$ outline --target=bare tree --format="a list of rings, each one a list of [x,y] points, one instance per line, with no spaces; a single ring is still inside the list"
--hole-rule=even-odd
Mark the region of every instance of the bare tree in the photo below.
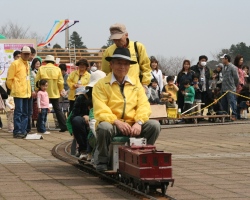
[[[155,57],[158,60],[159,64],[159,66],[164,73],[168,76],[170,75],[175,76],[177,75],[182,68],[182,64],[185,59],[185,57],[171,57],[169,58],[159,55]]]
[[[28,27],[26,28],[16,23],[10,21],[10,22],[7,23],[1,26],[0,27],[0,33],[6,37],[6,38],[11,39],[36,39],[39,44],[43,39],[44,38],[40,36],[35,32],[30,31],[30,27]]]

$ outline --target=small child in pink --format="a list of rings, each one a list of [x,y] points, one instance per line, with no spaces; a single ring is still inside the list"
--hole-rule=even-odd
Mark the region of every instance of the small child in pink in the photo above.
[[[37,131],[44,134],[50,134],[50,132],[46,131],[47,113],[50,112],[49,105],[49,100],[48,93],[46,92],[48,85],[48,84],[47,80],[43,79],[36,83],[37,88],[39,88],[39,90],[37,94],[37,99],[38,111],[39,115],[38,113],[37,127]]]

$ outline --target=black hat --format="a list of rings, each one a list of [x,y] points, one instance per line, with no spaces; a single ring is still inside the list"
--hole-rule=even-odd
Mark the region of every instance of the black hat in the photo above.
[[[130,61],[130,64],[135,64],[138,62],[131,60],[130,52],[127,48],[119,47],[117,48],[116,48],[112,56],[113,57],[108,57],[104,58],[108,61],[111,61],[113,59],[122,59]]]
[[[87,60],[85,59],[80,59],[76,64],[76,66],[80,66],[78,65],[82,64],[86,66],[89,67],[89,64]]]

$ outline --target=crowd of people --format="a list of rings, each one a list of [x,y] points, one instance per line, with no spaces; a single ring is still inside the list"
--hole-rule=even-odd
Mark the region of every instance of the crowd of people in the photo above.
[[[161,127],[158,121],[149,119],[151,112],[150,104],[165,104],[167,108],[179,108],[182,112],[191,111],[194,104],[201,103],[203,107],[214,101],[214,105],[209,109],[215,112],[222,111],[229,113],[229,104],[232,111],[232,121],[236,118],[245,118],[245,111],[248,107],[249,101],[242,97],[237,99],[234,93],[225,93],[229,90],[249,97],[249,84],[248,67],[243,67],[243,56],[237,56],[233,66],[229,55],[222,55],[222,61],[213,72],[212,76],[207,64],[208,58],[204,55],[200,56],[197,65],[191,66],[190,60],[184,60],[182,68],[177,77],[167,76],[159,69],[159,63],[155,57],[149,57],[143,44],[129,40],[127,29],[123,24],[115,24],[110,27],[110,37],[115,43],[106,49],[103,56],[100,70],[94,62],[89,63],[87,59],[81,59],[76,63],[77,69],[68,74],[66,64],[61,64],[56,68],[54,55],[47,55],[42,64],[41,58],[35,58],[36,53],[34,48],[25,46],[19,52],[15,52],[13,56],[15,60],[11,65],[8,71],[6,85],[8,92],[6,103],[9,132],[13,132],[13,138],[25,138],[30,131],[32,126],[37,127],[37,131],[42,134],[50,134],[46,128],[47,115],[51,110],[51,104],[60,128],[59,132],[69,131],[74,137],[78,145],[78,155],[80,159],[93,160],[98,171],[107,170],[109,165],[109,146],[114,136],[139,137],[147,138],[147,144],[154,144],[160,133]],[[66,99],[69,101],[69,114],[65,116],[59,102]],[[220,95],[226,95],[219,101],[217,100]]]
[[[158,62],[155,57],[151,57],[152,79],[149,88],[148,98],[151,104],[165,104],[167,108],[177,108],[181,110],[181,112],[186,114],[194,112],[199,115],[203,115],[204,108],[200,111],[196,109],[191,108],[198,104],[203,108],[208,106],[208,113],[219,114],[232,114],[230,120],[242,119],[246,119],[247,117],[250,93],[249,85],[250,81],[249,74],[249,67],[243,64],[243,58],[241,55],[237,55],[232,64],[230,55],[225,54],[221,57],[221,61],[212,72],[207,66],[207,56],[203,55],[199,56],[199,60],[196,65],[192,66],[189,60],[184,60],[181,71],[177,75],[176,82],[174,76],[168,76],[167,79],[158,67]],[[165,79],[167,83],[163,83]]]

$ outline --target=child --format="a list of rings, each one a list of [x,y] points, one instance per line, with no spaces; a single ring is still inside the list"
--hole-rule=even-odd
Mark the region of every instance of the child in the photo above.
[[[217,87],[218,77],[219,76],[216,70],[213,71],[213,72],[211,84],[210,84],[209,88],[213,94],[215,88]]]
[[[249,118],[247,116],[247,112],[248,108],[250,105],[249,99],[244,98],[244,97],[238,96],[237,101],[238,101],[238,105],[240,109],[240,119],[245,119]],[[249,87],[250,86],[246,85],[244,87],[243,85],[242,91],[241,89],[240,95],[246,96],[246,97],[250,97],[250,94]]]
[[[8,132],[12,133],[14,129],[13,122],[14,112],[15,106],[14,99],[13,97],[9,95],[5,102],[6,104],[6,112],[8,127]]]
[[[46,131],[46,125],[47,117],[47,113],[50,112],[49,104],[49,100],[48,93],[46,92],[48,85],[48,84],[47,80],[43,79],[36,83],[37,88],[39,88],[39,90],[37,94],[37,99],[38,113],[37,127],[37,131],[44,134],[50,134],[50,132]]]
[[[194,88],[191,85],[190,87],[190,82],[189,80],[185,80],[183,84],[185,88],[185,92],[184,90],[182,93],[184,96],[184,112],[188,110],[189,110],[189,111],[184,114],[187,114],[191,112],[191,110],[188,109],[192,108],[194,102],[195,92]]]
[[[193,76],[193,80],[192,84],[195,91],[195,95],[194,102],[195,104],[200,103],[202,103],[201,97],[202,91],[202,86],[199,82],[199,77],[195,75]],[[201,107],[199,104],[195,109],[195,111],[197,111],[201,109]],[[196,113],[199,115],[201,115],[201,112]]]
[[[220,63],[217,65],[215,66],[217,67],[214,71],[216,82],[216,87],[220,89],[221,89],[223,77],[222,76],[222,71],[223,65],[224,64]]]
[[[169,108],[175,108],[176,106],[177,97],[177,93],[179,89],[174,83],[174,77],[172,76],[168,76],[167,79],[167,83],[163,88],[161,96],[164,97],[160,100],[163,102],[166,102],[166,107]]]
[[[158,83],[156,79],[153,79],[152,78],[151,83],[148,89],[148,98],[150,103],[153,104],[159,104],[160,102],[158,92]]]

